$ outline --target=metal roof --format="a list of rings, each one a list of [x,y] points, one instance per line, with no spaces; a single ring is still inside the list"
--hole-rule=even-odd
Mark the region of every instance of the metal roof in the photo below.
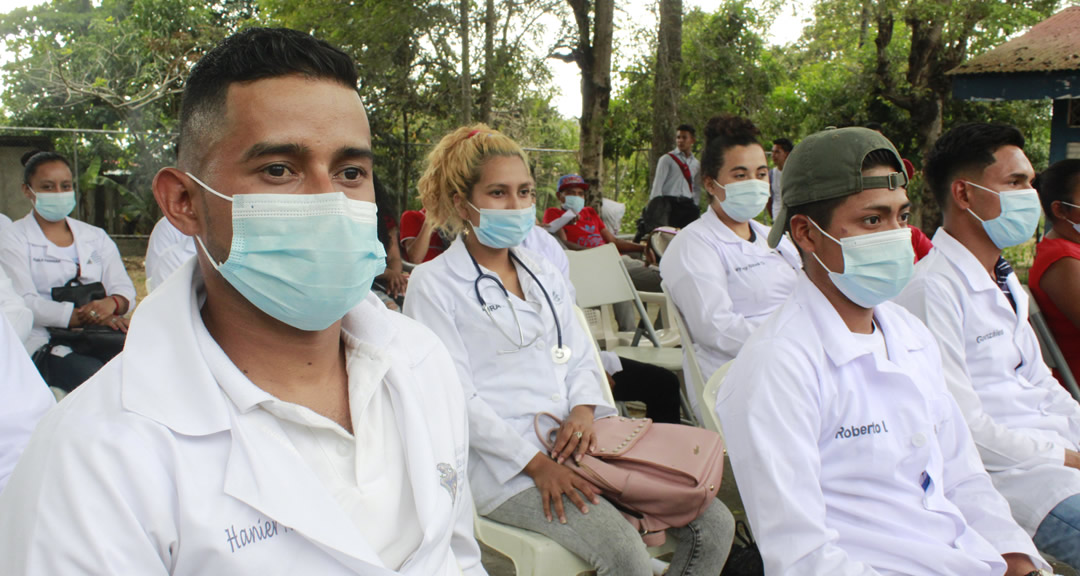
[[[1026,33],[964,63],[946,74],[951,75],[1069,71],[1080,71],[1080,5],[1067,8],[1036,25]]]

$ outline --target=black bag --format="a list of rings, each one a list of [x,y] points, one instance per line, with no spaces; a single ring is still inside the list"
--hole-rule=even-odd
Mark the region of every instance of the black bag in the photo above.
[[[74,304],[75,308],[79,308],[93,301],[103,299],[107,296],[103,283],[97,282],[86,284],[82,284],[79,280],[79,273],[77,272],[76,276],[70,280],[63,286],[51,288],[51,293],[52,299],[57,302],[70,302]]]
[[[660,196],[649,201],[637,223],[637,229],[634,242],[639,242],[650,234],[657,226],[670,226],[682,229],[700,217],[700,211],[694,200],[686,197]]]
[[[758,549],[756,542],[753,538],[747,525],[743,520],[736,521],[735,538],[727,561],[720,576],[764,576],[764,569],[763,560]]]
[[[95,357],[104,362],[108,361],[123,349],[126,334],[106,326],[93,325],[80,328],[47,327],[50,337],[49,343],[40,352],[43,360],[53,346],[64,345],[69,347],[76,353]],[[103,283],[99,282],[84,284],[78,279],[81,273],[81,267],[74,277],[63,286],[51,288],[52,300],[59,302],[71,302],[78,309],[93,301],[106,298],[107,294]]]

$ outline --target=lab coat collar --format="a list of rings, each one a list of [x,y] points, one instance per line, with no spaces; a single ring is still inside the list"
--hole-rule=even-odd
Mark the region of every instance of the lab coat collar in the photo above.
[[[446,265],[453,274],[468,282],[471,287],[477,278],[478,274],[463,239],[458,239],[439,258],[446,258]],[[543,303],[545,299],[536,284],[527,272],[520,271],[518,277],[522,284],[522,289],[526,296],[527,302],[536,303]],[[542,264],[532,257],[528,251],[516,247],[511,249],[516,256],[539,278],[543,276],[541,268]],[[497,274],[482,265],[479,265],[483,273],[492,275],[497,278]],[[527,307],[516,306],[515,309],[536,312],[537,310]]]
[[[941,227],[935,232],[932,241],[935,250],[939,250],[944,257],[956,268],[972,292],[977,292],[995,290],[1000,290],[993,278],[966,247]]]
[[[27,231],[28,244],[45,246],[46,255],[52,258],[61,259],[65,258],[64,249],[57,246],[45,236],[32,210],[23,218]],[[95,263],[91,260],[92,254],[85,251],[90,247],[84,242],[80,242],[81,237],[88,231],[89,225],[69,217],[65,217],[65,221],[72,233],[74,246],[82,269],[89,265]]]
[[[839,367],[871,352],[858,344],[856,339],[831,303],[803,271],[799,271],[794,296],[795,300],[810,317],[825,351],[833,363]],[[887,302],[875,308],[873,318],[879,329],[883,331],[889,356],[894,363],[902,364],[902,359],[907,353],[925,348],[926,344],[898,318],[898,312],[892,308],[893,304]]]
[[[769,228],[752,219],[748,222],[755,235],[755,242],[751,242],[740,237],[723,222],[719,218],[711,203],[701,217],[706,227],[714,234],[717,239],[726,244],[738,245],[744,253],[750,253],[760,249],[769,250],[767,244],[759,245],[769,236]]]

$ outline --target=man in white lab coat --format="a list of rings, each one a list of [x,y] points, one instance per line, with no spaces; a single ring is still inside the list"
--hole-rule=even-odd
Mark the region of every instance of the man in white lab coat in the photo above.
[[[934,249],[917,265],[914,279],[896,300],[925,322],[940,346],[948,387],[963,412],[984,463],[999,491],[1008,499],[1015,519],[1030,533],[1040,550],[1080,569],[1080,425],[1080,406],[1062,389],[1044,363],[1036,336],[1028,323],[1029,298],[1001,250],[1031,239],[1041,212],[1038,195],[1031,185],[1034,170],[1023,152],[1024,138],[1015,127],[989,124],[965,124],[951,130],[937,141],[925,164],[926,179],[943,211],[944,222],[933,238]]]
[[[197,241],[199,252],[134,313],[125,351],[42,420],[0,499],[0,574],[186,574],[338,574],[444,576],[484,574],[472,531],[473,505],[466,477],[467,429],[463,394],[447,351],[428,329],[384,307],[368,290],[386,260],[376,233],[369,124],[356,90],[356,66],[348,55],[304,33],[281,29],[248,29],[227,39],[195,65],[182,98],[179,167],[161,169],[154,182],[155,197],[170,223]]]
[[[813,133],[794,148],[784,171],[781,218],[768,237],[773,247],[788,230],[805,264],[791,298],[753,334],[737,356],[718,395],[716,409],[722,421],[733,469],[768,573],[789,576],[903,574],[913,576],[1033,575],[1047,567],[984,471],[961,414],[946,389],[938,352],[923,324],[901,308],[888,302],[910,278],[914,258],[907,221],[910,210],[901,159],[890,142],[879,134],[859,127]]]

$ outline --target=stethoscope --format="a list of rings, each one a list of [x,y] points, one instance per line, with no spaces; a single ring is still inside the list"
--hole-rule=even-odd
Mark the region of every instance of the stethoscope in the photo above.
[[[513,345],[517,346],[517,350],[521,350],[532,345],[541,337],[542,333],[538,335],[529,342],[525,343],[522,327],[515,308],[510,300],[509,293],[501,281],[495,276],[484,273],[473,256],[469,253],[470,259],[474,265],[478,275],[474,283],[474,289],[475,295],[481,307],[500,333]],[[480,282],[486,279],[492,281],[501,289],[507,299],[507,303],[518,329],[518,338],[516,344],[513,338],[498,324],[486,302],[481,295],[479,289]],[[557,364],[566,364],[571,357],[572,353],[571,349],[563,344],[563,337],[560,322],[550,296],[536,275],[511,251],[509,253],[512,260],[522,267],[539,287],[544,296],[551,311],[555,323],[558,344],[551,349],[552,360]]]

